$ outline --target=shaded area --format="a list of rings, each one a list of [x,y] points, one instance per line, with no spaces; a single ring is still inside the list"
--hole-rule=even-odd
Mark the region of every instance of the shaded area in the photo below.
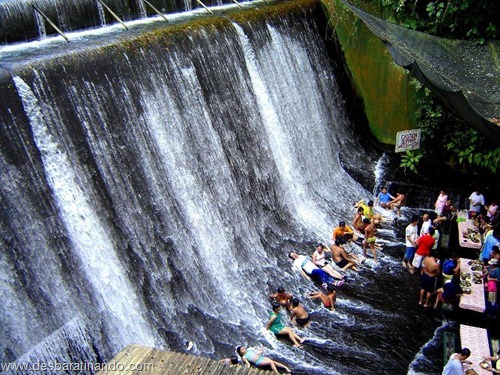
[[[443,102],[453,109],[466,121],[484,135],[491,138],[495,142],[500,142],[500,63],[498,58],[500,51],[500,42],[492,41],[484,46],[477,46],[470,42],[464,41],[443,39],[395,25],[373,16],[355,7],[343,0],[344,4],[359,17],[363,20],[367,27],[385,43],[393,58],[395,63],[407,69],[423,83],[437,94]]]

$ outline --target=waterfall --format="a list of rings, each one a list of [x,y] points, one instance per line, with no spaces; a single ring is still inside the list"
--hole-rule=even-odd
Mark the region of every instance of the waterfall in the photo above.
[[[46,38],[47,34],[46,33],[45,21],[41,15],[37,12],[34,12],[35,15],[38,32],[38,34],[41,39]]]
[[[257,19],[240,15],[231,21],[220,16],[216,26],[202,22],[192,24],[144,26],[144,32],[127,37],[93,36],[79,41],[80,45],[47,47],[39,57],[26,62],[22,51],[9,52],[5,65],[14,74],[0,83],[5,105],[0,107],[0,171],[1,227],[0,288],[5,308],[0,318],[0,361],[60,361],[68,347],[81,346],[85,361],[108,361],[130,342],[182,351],[187,340],[195,343],[192,353],[218,358],[232,354],[235,344],[265,344],[274,358],[292,364],[297,373],[350,373],[352,359],[361,372],[370,373],[383,366],[390,374],[405,369],[434,330],[434,322],[418,317],[407,296],[415,286],[410,282],[394,283],[401,271],[399,255],[381,254],[381,264],[352,275],[348,286],[339,295],[339,311],[332,315],[302,296],[315,287],[292,270],[287,255],[291,250],[309,254],[315,241],[329,242],[331,231],[340,219],[352,220],[352,202],[370,194],[344,170],[344,165],[373,177],[375,151],[361,148],[354,124],[350,120],[340,83],[342,73],[332,62],[321,33],[324,20],[318,3],[299,4],[288,14],[270,15]],[[281,285],[301,298],[315,318],[308,334],[325,345],[299,351],[261,332],[268,315],[268,295]],[[414,325],[420,327],[409,340],[392,333]],[[393,288],[390,292],[371,286],[375,284]],[[401,348],[396,355],[386,347]]]

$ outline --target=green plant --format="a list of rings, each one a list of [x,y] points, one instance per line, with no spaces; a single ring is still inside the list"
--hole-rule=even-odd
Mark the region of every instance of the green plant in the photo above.
[[[417,169],[419,162],[423,155],[421,153],[408,150],[402,156],[401,160],[400,167],[404,168],[405,172],[408,167],[412,172],[417,173]]]

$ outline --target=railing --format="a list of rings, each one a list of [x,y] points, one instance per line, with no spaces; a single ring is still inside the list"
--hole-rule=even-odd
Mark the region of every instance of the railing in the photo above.
[[[1,39],[8,43],[13,42],[20,42],[14,38],[18,35],[25,40],[36,38],[45,38],[47,35],[45,24],[52,26],[50,32],[55,32],[68,42],[71,42],[66,33],[72,31],[95,26],[99,28],[99,24],[95,24],[93,17],[89,18],[90,24],[85,21],[85,25],[77,25],[72,28],[68,27],[67,22],[59,19],[59,10],[58,5],[54,3],[57,14],[44,3],[44,8],[34,0],[30,5],[34,12],[34,17],[33,28],[30,27],[22,29],[19,28],[20,23],[18,22],[21,18],[12,17],[11,28],[5,29],[14,31],[10,35],[8,31],[4,34],[0,34]],[[124,15],[119,16],[120,12],[113,9],[108,0],[94,0],[99,15],[96,19],[100,20],[101,27],[106,25],[106,13],[110,15],[113,19],[127,30],[129,29],[126,22],[137,17],[147,17],[147,9],[160,17],[165,21],[168,22],[165,11],[165,9],[160,10],[153,4],[154,0],[137,0],[137,6],[140,11],[138,15],[134,12],[126,13],[124,20]],[[207,13],[213,13],[209,6],[205,0],[192,0],[204,8]],[[19,17],[29,17],[29,12],[24,6],[18,9],[25,13],[19,13]],[[227,0],[227,4],[235,3],[239,8],[243,7],[241,0]],[[2,21],[8,24],[9,20],[4,17]],[[7,7],[6,14],[12,14]],[[268,0],[261,0],[268,5]],[[92,15],[92,11],[87,13]]]

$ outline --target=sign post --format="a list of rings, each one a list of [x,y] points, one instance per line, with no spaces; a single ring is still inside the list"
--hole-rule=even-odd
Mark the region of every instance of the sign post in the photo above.
[[[413,130],[409,130],[398,132],[396,136],[395,152],[403,152],[409,150],[420,149],[421,129],[415,129]]]

